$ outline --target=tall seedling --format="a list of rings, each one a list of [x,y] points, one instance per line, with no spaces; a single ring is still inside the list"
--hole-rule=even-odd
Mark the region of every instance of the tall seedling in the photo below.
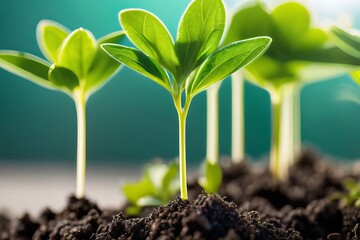
[[[267,52],[260,58],[252,64],[247,66],[245,72],[246,76],[250,81],[267,90],[270,94],[272,109],[272,140],[270,158],[270,170],[275,177],[280,180],[286,180],[288,173],[288,169],[294,162],[296,154],[300,151],[301,145],[300,116],[300,89],[306,83],[322,79],[346,71],[347,65],[341,65],[352,60],[343,54],[339,48],[330,42],[326,33],[323,29],[312,27],[310,14],[306,7],[296,2],[287,2],[279,5],[270,11],[264,4],[255,1],[238,9],[233,16],[225,39],[225,43],[260,35],[267,35],[273,38],[273,43]],[[233,74],[234,81],[239,77],[238,73]],[[233,106],[244,103],[240,102],[232,102]],[[236,101],[243,100],[240,96]]]
[[[120,22],[128,37],[140,50],[119,45],[109,44],[101,45],[109,54],[122,63],[146,76],[166,89],[171,95],[178,115],[179,131],[179,164],[181,197],[187,200],[186,171],[186,148],[185,137],[186,119],[192,99],[199,93],[223,79],[230,74],[249,63],[263,53],[269,46],[271,39],[267,37],[255,38],[232,43],[222,48],[217,49],[223,33],[225,24],[225,9],[221,0],[194,0],[188,7],[180,21],[175,44],[163,23],[154,15],[146,11],[139,9],[124,10],[119,13]]]
[[[100,89],[119,68],[120,64],[101,50],[100,44],[118,42],[124,34],[120,31],[105,36],[97,40],[94,37],[92,33],[85,29],[80,28],[71,32],[63,26],[55,22],[47,20],[42,20],[37,27],[37,38],[38,44],[43,54],[48,60],[44,60],[30,54],[16,51],[6,50],[0,50],[0,67],[6,70],[31,81],[46,88],[63,92],[71,97],[75,101],[77,116],[77,162],[76,195],[79,198],[84,197],[85,193],[86,151],[86,103],[91,94]]]

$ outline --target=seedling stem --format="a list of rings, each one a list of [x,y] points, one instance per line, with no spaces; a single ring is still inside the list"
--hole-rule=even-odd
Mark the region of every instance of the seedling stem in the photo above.
[[[244,83],[242,70],[239,70],[231,75],[232,81],[232,139],[232,161],[235,163],[240,163],[244,158],[244,100]]]
[[[86,165],[86,101],[83,93],[76,94],[75,100],[77,116],[77,164],[76,187],[76,198],[83,198],[85,194],[85,187]]]
[[[218,163],[219,159],[219,120],[219,105],[218,103],[220,83],[217,83],[206,90],[207,96],[207,135],[206,160],[210,162],[210,163],[214,165]]]
[[[180,192],[181,198],[185,200],[188,199],[187,188],[186,166],[186,122],[187,116],[191,101],[189,98],[186,98],[184,108],[182,108],[181,99],[181,94],[179,94],[174,100],[175,106],[177,110],[178,115],[179,127],[179,159],[180,181]]]

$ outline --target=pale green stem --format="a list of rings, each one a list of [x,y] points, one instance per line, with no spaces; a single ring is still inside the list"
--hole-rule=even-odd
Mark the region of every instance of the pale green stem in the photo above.
[[[187,188],[186,162],[186,121],[189,108],[190,104],[190,100],[186,99],[185,105],[182,109],[181,102],[181,93],[174,101],[176,109],[177,109],[179,125],[179,157],[180,179],[180,194],[182,199],[184,200],[188,199]]]
[[[287,166],[294,162],[295,155],[294,152],[294,85],[282,86],[282,98],[281,102],[282,108],[281,131],[280,129],[281,134],[280,151],[281,149],[280,156],[280,162],[282,162],[283,168],[286,173],[283,174],[287,176]]]
[[[293,92],[294,90],[293,99],[293,105],[294,103],[293,112],[293,119],[294,121],[293,125],[294,131],[294,150],[295,158],[301,151],[301,104],[300,93],[301,89],[300,86],[295,86]]]
[[[86,165],[86,102],[85,98],[82,93],[78,95],[75,99],[76,108],[77,116],[77,163],[76,186],[76,198],[83,198],[85,195],[85,187]]]
[[[270,96],[271,96],[272,112],[272,139],[270,157],[270,170],[274,177],[279,180],[281,179],[281,171],[280,155],[281,139],[281,128],[282,110],[281,97],[282,99],[281,93],[276,92],[272,92]]]
[[[295,85],[287,85],[278,90],[271,93],[271,99],[273,111],[272,134],[272,143],[270,159],[270,168],[273,175],[277,180],[285,181],[288,177],[290,166],[294,164],[296,156],[301,147],[300,136],[300,129],[299,88]]]
[[[206,156],[206,160],[213,164],[213,165],[218,163],[219,159],[219,107],[218,100],[221,83],[219,83],[214,85],[207,89],[207,141]]]
[[[245,154],[244,147],[244,82],[243,78],[242,69],[232,74],[232,132],[232,159],[234,163],[240,163],[244,158],[244,152]]]

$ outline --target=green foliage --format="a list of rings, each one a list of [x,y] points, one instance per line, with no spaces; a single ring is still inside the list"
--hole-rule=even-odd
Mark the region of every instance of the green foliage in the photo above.
[[[254,60],[258,56],[262,54],[266,50],[270,43],[272,39],[265,37],[260,37],[236,42],[228,45],[218,50],[209,56],[204,62],[199,69],[194,79],[187,88],[189,92],[189,95],[193,95],[193,96],[219,81],[219,79],[223,79]]]
[[[48,20],[43,20],[38,23],[37,30],[36,29],[37,35],[37,41],[40,48],[44,56],[51,62],[55,62],[57,58],[57,52],[59,47],[65,39],[70,33],[70,30],[69,30],[63,26],[55,22]]]
[[[73,97],[75,96],[75,92],[79,92],[87,99],[93,91],[97,89],[119,68],[120,64],[112,59],[102,51],[99,44],[102,43],[118,41],[124,33],[120,32],[116,32],[97,42],[91,32],[81,28],[71,32],[63,26],[55,22],[47,20],[43,20],[38,24],[37,31],[37,38],[39,46],[44,55],[53,65],[48,62],[30,54],[15,51],[3,50],[0,51],[0,67],[44,87],[57,90],[62,91]],[[104,71],[109,64],[110,71]],[[93,77],[100,78],[101,82],[99,80],[95,81]],[[100,77],[103,74],[106,78]]]
[[[238,10],[234,15],[230,24],[229,29],[224,42],[234,41],[246,38],[262,35],[268,35],[273,39],[273,43],[265,54],[255,62],[246,68],[246,73],[249,80],[262,87],[269,90],[277,89],[285,84],[300,84],[311,81],[318,80],[349,70],[349,66],[342,64],[353,64],[354,59],[340,51],[329,39],[326,32],[322,29],[311,26],[310,14],[306,7],[296,2],[287,2],[279,5],[271,11],[262,3],[257,2],[246,5]],[[324,67],[328,67],[327,63],[331,64],[331,72],[323,71]]]
[[[148,57],[140,51],[136,49],[119,45],[111,44],[106,44],[102,46],[106,52],[111,52],[111,56],[115,59],[121,62],[136,71],[151,79],[169,91],[171,90],[170,81],[168,76],[165,70],[161,67],[159,63],[152,59]]]
[[[196,0],[188,7],[179,24],[176,43],[176,48],[180,63],[182,73],[184,78],[190,73],[198,66],[199,66],[204,59],[216,50],[222,37],[225,26],[225,8],[221,0]]]
[[[86,139],[86,103],[91,94],[100,88],[119,68],[121,64],[110,57],[101,49],[100,44],[118,42],[124,34],[121,31],[110,34],[96,41],[92,33],[87,30],[80,28],[71,32],[63,26],[55,22],[47,20],[42,20],[37,27],[37,38],[38,44],[43,54],[52,64],[33,55],[16,51],[0,50],[0,67],[6,70],[31,81],[41,86],[51,89],[61,91],[72,97],[75,102],[77,113],[78,126],[77,161],[77,185],[76,194],[79,199],[85,196]]]
[[[169,32],[162,22],[155,16],[153,14],[143,10],[129,9],[131,10],[124,10],[119,13],[119,18],[123,28],[127,30],[127,34],[128,36],[142,52],[154,59],[158,62],[164,67],[170,71],[174,74],[176,73],[176,68],[178,64],[177,58],[174,47],[174,44]]]
[[[179,23],[177,38],[175,43],[164,25],[157,17],[146,11],[138,9],[121,11],[119,15],[120,23],[131,41],[140,51],[120,45],[108,44],[102,44],[103,49],[112,57],[136,71],[146,76],[169,91],[172,97],[178,114],[179,124],[179,141],[180,175],[181,196],[186,199],[186,173],[185,164],[186,160],[185,137],[186,117],[192,100],[194,96],[212,85],[222,80],[228,75],[249,63],[265,52],[272,40],[266,37],[261,37],[234,43],[221,49],[217,49],[225,27],[225,9],[221,0],[194,0],[188,7]]]
[[[156,206],[160,205],[165,204],[173,198],[177,193],[179,188],[177,184],[178,178],[178,164],[174,163],[167,164],[161,163],[155,163],[148,166],[145,170],[144,175],[138,182],[132,183],[127,184],[122,187],[125,196],[131,205],[126,210],[128,215],[136,215],[140,212],[143,207],[150,206]]]
[[[343,50],[350,55],[351,55],[357,58],[360,58],[360,33],[358,32],[348,30],[337,26],[333,26],[330,31],[330,35],[335,43]]]
[[[199,178],[199,183],[200,185],[206,192],[211,193],[217,193],[222,182],[222,171],[221,167],[218,162],[214,163],[214,164],[210,162],[212,161],[207,160],[206,159],[204,166],[202,177]]]
[[[333,199],[338,200],[339,200],[346,206],[353,206],[360,207],[360,183],[353,179],[346,179],[343,184],[346,191],[346,193],[341,193],[339,192],[333,195]]]
[[[355,58],[351,64],[355,65],[360,66],[360,33],[353,30],[348,30],[341,28],[337,26],[333,26],[330,31],[330,35],[334,42],[344,51]],[[349,75],[351,75],[355,82],[359,85],[360,85],[360,71],[354,71]]]

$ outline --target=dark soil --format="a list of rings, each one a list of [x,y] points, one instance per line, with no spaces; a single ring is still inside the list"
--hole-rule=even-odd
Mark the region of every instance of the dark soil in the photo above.
[[[360,209],[355,207],[345,207],[338,201],[333,200],[334,193],[344,191],[343,184],[344,179],[353,178],[359,181],[359,174],[349,166],[341,166],[322,159],[312,151],[306,151],[299,158],[297,163],[290,171],[289,180],[286,182],[277,182],[271,175],[266,167],[251,167],[245,163],[236,165],[229,163],[223,167],[223,183],[219,192],[222,196],[238,205],[240,210],[245,211],[258,211],[260,219],[272,222],[278,222],[287,229],[292,228],[300,232],[303,239],[318,239],[349,240],[353,239],[360,240],[360,227],[359,232],[355,237],[354,227],[360,222]],[[194,179],[190,184],[190,192],[192,196],[198,194],[200,188]]]
[[[344,191],[342,184],[344,179],[351,177],[359,180],[359,174],[349,168],[337,166],[321,159],[312,152],[306,152],[301,155],[297,164],[291,171],[289,181],[282,183],[275,181],[264,166],[250,166],[244,163],[235,165],[228,162],[224,164],[224,180],[220,190],[220,195],[205,195],[194,179],[189,184],[190,201],[185,201],[178,198],[166,205],[155,209],[144,217],[127,219],[120,211],[101,210],[97,205],[86,199],[69,198],[67,206],[60,213],[55,213],[49,209],[45,209],[37,219],[26,214],[15,220],[11,220],[8,216],[0,214],[0,240],[36,240],[51,239],[58,240],[63,239],[75,240],[150,239],[168,240],[173,239],[258,239],[262,240],[273,239],[305,239],[360,240],[360,208],[346,207],[331,198],[335,192]]]

